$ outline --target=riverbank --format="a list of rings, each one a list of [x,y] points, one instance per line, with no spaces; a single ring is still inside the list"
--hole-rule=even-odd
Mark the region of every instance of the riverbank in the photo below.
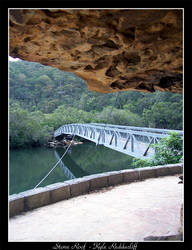
[[[46,147],[51,148],[63,147],[67,147],[71,144],[73,146],[80,145],[84,143],[81,141],[73,141],[66,139],[64,139],[59,141],[57,140],[48,141],[47,144],[45,144]]]

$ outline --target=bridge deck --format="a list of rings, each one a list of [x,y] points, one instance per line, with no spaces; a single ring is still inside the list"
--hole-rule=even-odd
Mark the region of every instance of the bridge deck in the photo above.
[[[96,145],[104,145],[104,146],[120,152],[131,156],[145,159],[146,158],[150,158],[155,153],[151,145],[158,143],[160,139],[168,135],[172,131],[178,132],[182,137],[183,132],[179,130],[173,130],[139,127],[123,126],[119,125],[103,124],[92,123],[88,124],[70,124],[64,125],[57,129],[54,134],[54,137],[57,137],[63,134],[77,135],[78,136],[96,143]]]

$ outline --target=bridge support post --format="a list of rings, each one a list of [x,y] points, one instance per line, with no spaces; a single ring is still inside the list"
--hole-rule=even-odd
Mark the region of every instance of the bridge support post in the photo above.
[[[152,138],[149,144],[149,145],[143,155],[144,156],[146,156],[151,144],[152,144],[153,140],[155,142],[154,138]]]
[[[115,146],[117,146],[117,134],[115,134]]]
[[[105,131],[102,131],[102,142],[104,145],[105,141]]]
[[[130,135],[128,135],[126,142],[123,148],[124,149],[128,148],[127,147],[127,145],[130,139]]]
[[[134,152],[134,139],[132,135],[131,138],[131,151]]]
[[[114,137],[114,133],[113,132],[109,145],[112,145],[112,141]]]

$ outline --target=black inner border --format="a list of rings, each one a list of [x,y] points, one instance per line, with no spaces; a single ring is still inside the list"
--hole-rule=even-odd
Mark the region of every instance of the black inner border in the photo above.
[[[190,143],[192,138],[190,133],[192,128],[191,123],[191,93],[191,60],[192,55],[191,51],[192,17],[192,2],[187,0],[177,1],[128,1],[118,1],[114,2],[110,1],[88,1],[45,1],[4,1],[6,0],[0,2],[0,11],[1,37],[0,41],[1,55],[1,89],[0,94],[1,92],[1,139],[1,151],[0,151],[2,163],[0,169],[1,200],[0,204],[1,226],[2,232],[0,238],[0,249],[53,249],[57,242],[8,242],[8,225],[7,221],[8,217],[8,190],[7,186],[8,172],[8,8],[89,8],[168,8],[184,8],[184,74],[185,83],[184,90],[184,120],[185,142],[184,151],[185,155],[184,160],[185,164],[184,197],[184,242],[140,242],[136,245],[138,250],[143,249],[153,250],[164,249],[185,249],[189,250],[192,249],[191,236],[192,238],[192,220],[191,216],[192,206],[192,198],[190,185],[191,173],[190,155],[191,151]],[[79,247],[73,242],[61,242],[60,246],[67,246],[71,249],[83,249],[85,242],[79,242]],[[98,249],[94,242],[86,242],[86,249]],[[99,245],[108,250],[112,243],[113,242],[103,242]],[[125,244],[129,246],[130,242]]]

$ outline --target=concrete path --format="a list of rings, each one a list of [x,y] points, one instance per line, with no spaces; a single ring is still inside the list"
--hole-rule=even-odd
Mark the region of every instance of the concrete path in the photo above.
[[[99,191],[62,201],[30,211],[14,217],[9,220],[9,241],[38,241],[69,242],[92,241],[104,242],[111,241],[116,242],[143,241],[144,237],[151,235],[157,236],[177,234],[180,226],[180,210],[183,199],[183,185],[178,183],[178,175],[148,179],[144,181],[121,185],[111,188],[103,189]]]

